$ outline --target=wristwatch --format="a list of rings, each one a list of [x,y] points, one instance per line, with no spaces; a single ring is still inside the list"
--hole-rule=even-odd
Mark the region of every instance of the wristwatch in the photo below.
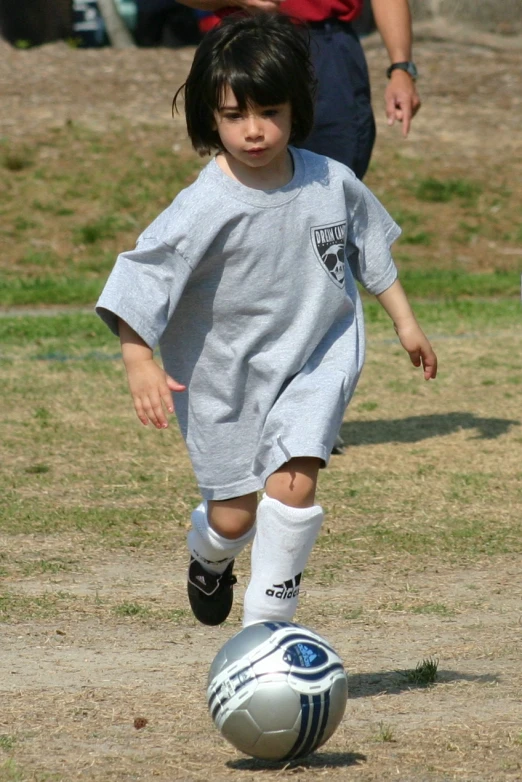
[[[413,61],[396,62],[389,66],[386,72],[387,77],[390,78],[393,71],[396,70],[402,70],[408,73],[414,82],[418,77],[418,71]]]

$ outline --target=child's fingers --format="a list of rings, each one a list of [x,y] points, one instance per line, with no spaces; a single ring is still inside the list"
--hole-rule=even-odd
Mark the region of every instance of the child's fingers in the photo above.
[[[172,394],[171,389],[170,391],[168,387],[161,391],[161,398],[164,405],[168,413],[174,413],[174,407],[172,398]]]
[[[174,413],[174,406],[172,396],[172,392],[181,392],[186,390],[186,386],[177,382],[176,380],[169,375],[166,375],[166,388],[161,390],[161,396],[166,409],[168,413]]]
[[[167,375],[166,380],[168,388],[172,391],[179,392],[186,390],[186,385],[181,384],[169,375]]]
[[[141,423],[146,426],[150,422],[145,412],[140,398],[135,396],[133,398],[135,410],[137,416]]]
[[[427,355],[423,357],[423,362],[424,376],[425,380],[435,379],[437,374],[437,358],[434,352],[430,351]]]
[[[419,367],[421,363],[421,355],[420,350],[416,349],[418,350],[409,351],[409,354],[411,362],[415,367]]]
[[[162,397],[157,393],[155,393],[141,398],[141,409],[144,417],[143,418],[139,415],[140,420],[146,424],[150,421],[158,429],[166,428],[168,424],[162,402]]]

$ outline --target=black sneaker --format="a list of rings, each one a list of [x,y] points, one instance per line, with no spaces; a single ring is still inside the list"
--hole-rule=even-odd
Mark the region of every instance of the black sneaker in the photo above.
[[[233,585],[238,581],[233,573],[234,559],[230,562],[223,574],[217,574],[207,571],[197,560],[192,558],[189,564],[187,590],[191,608],[196,618],[203,624],[213,626],[223,623],[229,615],[233,601]]]

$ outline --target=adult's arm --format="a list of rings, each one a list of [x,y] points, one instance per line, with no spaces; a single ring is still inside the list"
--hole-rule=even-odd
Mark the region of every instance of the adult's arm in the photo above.
[[[376,25],[389,55],[390,63],[412,61],[412,29],[411,14],[408,0],[372,0],[372,9]],[[396,120],[402,122],[402,131],[404,136],[408,135],[412,119],[420,108],[421,102],[417,92],[415,83],[409,74],[396,68],[392,73],[385,91],[386,114],[389,125],[393,125]]]
[[[244,9],[256,9],[270,12],[278,10],[281,0],[190,0],[179,0],[180,4],[199,10],[213,12],[225,7],[234,7]]]

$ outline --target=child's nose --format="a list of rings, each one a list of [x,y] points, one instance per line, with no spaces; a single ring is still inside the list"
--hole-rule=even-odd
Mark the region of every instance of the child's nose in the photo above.
[[[249,115],[247,122],[246,132],[248,138],[258,138],[262,136],[262,123],[259,117],[253,115]]]

